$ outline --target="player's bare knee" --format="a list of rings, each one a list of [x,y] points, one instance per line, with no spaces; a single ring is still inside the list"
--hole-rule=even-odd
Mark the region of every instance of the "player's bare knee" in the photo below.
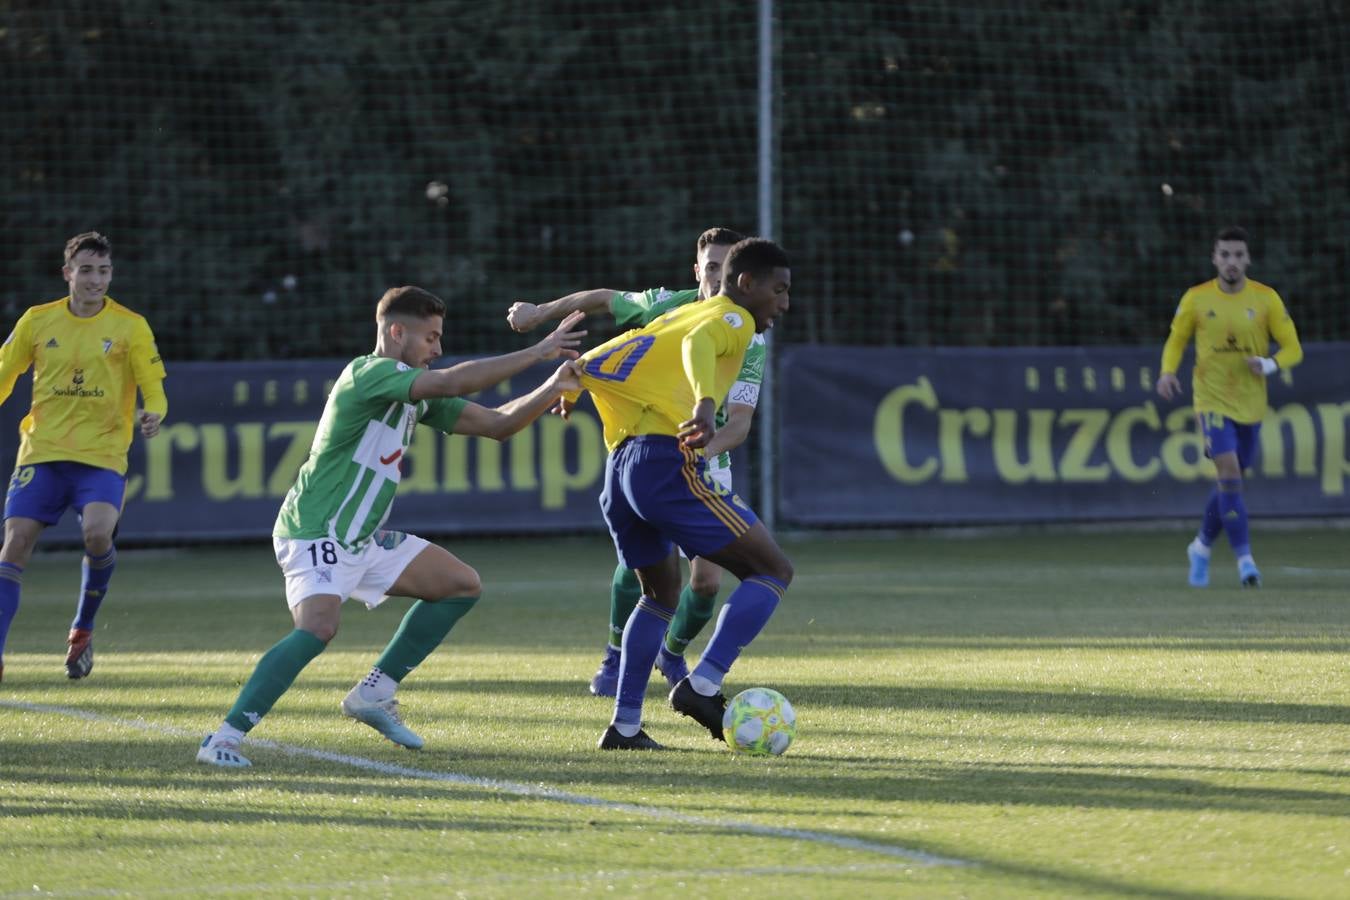
[[[96,531],[84,531],[83,538],[85,553],[91,557],[100,557],[106,555],[112,546],[112,537],[111,532],[100,530]]]
[[[480,576],[473,568],[465,567],[451,574],[449,590],[442,596],[451,597],[479,597],[482,592],[482,585]]]
[[[690,587],[697,594],[705,596],[717,594],[720,590],[721,584],[720,571],[716,574],[711,574],[699,571],[692,571],[690,579]]]
[[[790,584],[794,576],[794,570],[793,565],[788,558],[780,553],[777,559],[773,560],[768,569],[764,574],[777,580],[786,585]]]
[[[25,534],[11,534],[7,532],[0,553],[0,561],[21,567],[25,567],[29,562],[36,542],[35,538]]]
[[[308,632],[321,641],[326,645],[332,641],[338,632],[339,622],[313,622],[302,626],[301,630]]]

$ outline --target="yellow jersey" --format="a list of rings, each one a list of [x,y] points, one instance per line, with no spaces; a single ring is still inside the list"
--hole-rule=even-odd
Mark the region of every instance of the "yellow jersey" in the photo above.
[[[724,295],[676,308],[641,328],[626,332],[582,355],[581,384],[591,392],[603,424],[606,447],[611,451],[627,437],[645,434],[677,435],[681,423],[689,420],[697,400],[710,397],[720,407],[741,369],[744,356],[756,332],[753,315]]]
[[[1248,279],[1241,291],[1232,295],[1221,290],[1216,279],[1192,287],[1181,297],[1162,356],[1161,373],[1176,373],[1187,345],[1194,335],[1196,355],[1193,377],[1194,406],[1198,413],[1218,413],[1244,425],[1258,423],[1267,411],[1266,376],[1251,373],[1246,362],[1247,356],[1269,357],[1272,339],[1280,346],[1273,359],[1282,368],[1291,368],[1302,360],[1303,354],[1294,325],[1278,293],[1270,287]]]
[[[140,388],[147,410],[162,415],[168,410],[161,383],[166,374],[150,328],[144,318],[105,296],[103,309],[91,317],[77,317],[70,311],[67,297],[27,309],[0,349],[0,404],[9,398],[17,378],[31,366],[34,370],[31,408],[20,424],[20,446],[15,464],[24,465],[57,461],[72,461],[125,473],[135,417],[136,391]]]

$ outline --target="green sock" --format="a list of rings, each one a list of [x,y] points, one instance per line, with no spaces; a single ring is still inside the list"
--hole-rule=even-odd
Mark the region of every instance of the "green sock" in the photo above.
[[[606,639],[609,646],[617,648],[621,645],[623,632],[627,622],[642,595],[640,583],[636,572],[619,564],[616,568],[612,581],[611,592],[611,606],[609,628]]]
[[[304,667],[325,649],[326,644],[312,633],[296,628],[274,645],[260,660],[225,719],[226,723],[246,733],[253,728],[287,690]]]
[[[419,600],[410,607],[399,628],[374,665],[398,683],[430,654],[442,642],[453,627],[478,601],[479,597],[471,597],[451,598],[430,602]]]
[[[706,595],[697,593],[687,584],[681,593],[676,611],[666,635],[665,644],[668,651],[682,656],[691,642],[711,619],[717,595],[716,593]]]

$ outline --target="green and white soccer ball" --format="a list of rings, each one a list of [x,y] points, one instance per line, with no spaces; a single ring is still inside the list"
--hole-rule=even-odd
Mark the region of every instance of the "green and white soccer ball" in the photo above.
[[[796,729],[795,711],[787,698],[776,690],[761,687],[744,690],[730,700],[723,715],[723,732],[729,746],[736,752],[751,755],[780,755],[788,749],[795,735]]]

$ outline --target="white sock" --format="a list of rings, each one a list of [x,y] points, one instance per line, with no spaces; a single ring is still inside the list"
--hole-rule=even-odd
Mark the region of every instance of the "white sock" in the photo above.
[[[1211,555],[1211,547],[1204,544],[1197,536],[1190,544],[1189,549],[1197,555],[1205,559],[1209,559]]]
[[[220,727],[216,730],[213,736],[213,742],[232,741],[237,743],[242,741],[245,733],[227,723],[222,723]]]
[[[714,696],[719,692],[721,685],[703,676],[696,674],[690,674],[689,679],[691,687],[699,694],[703,696]]]
[[[359,683],[359,696],[364,700],[370,702],[378,702],[390,699],[394,696],[398,683],[377,667],[373,667],[370,673]]]
[[[623,724],[615,722],[611,725],[622,736],[631,738],[637,734],[640,729],[640,725],[630,724]]]

